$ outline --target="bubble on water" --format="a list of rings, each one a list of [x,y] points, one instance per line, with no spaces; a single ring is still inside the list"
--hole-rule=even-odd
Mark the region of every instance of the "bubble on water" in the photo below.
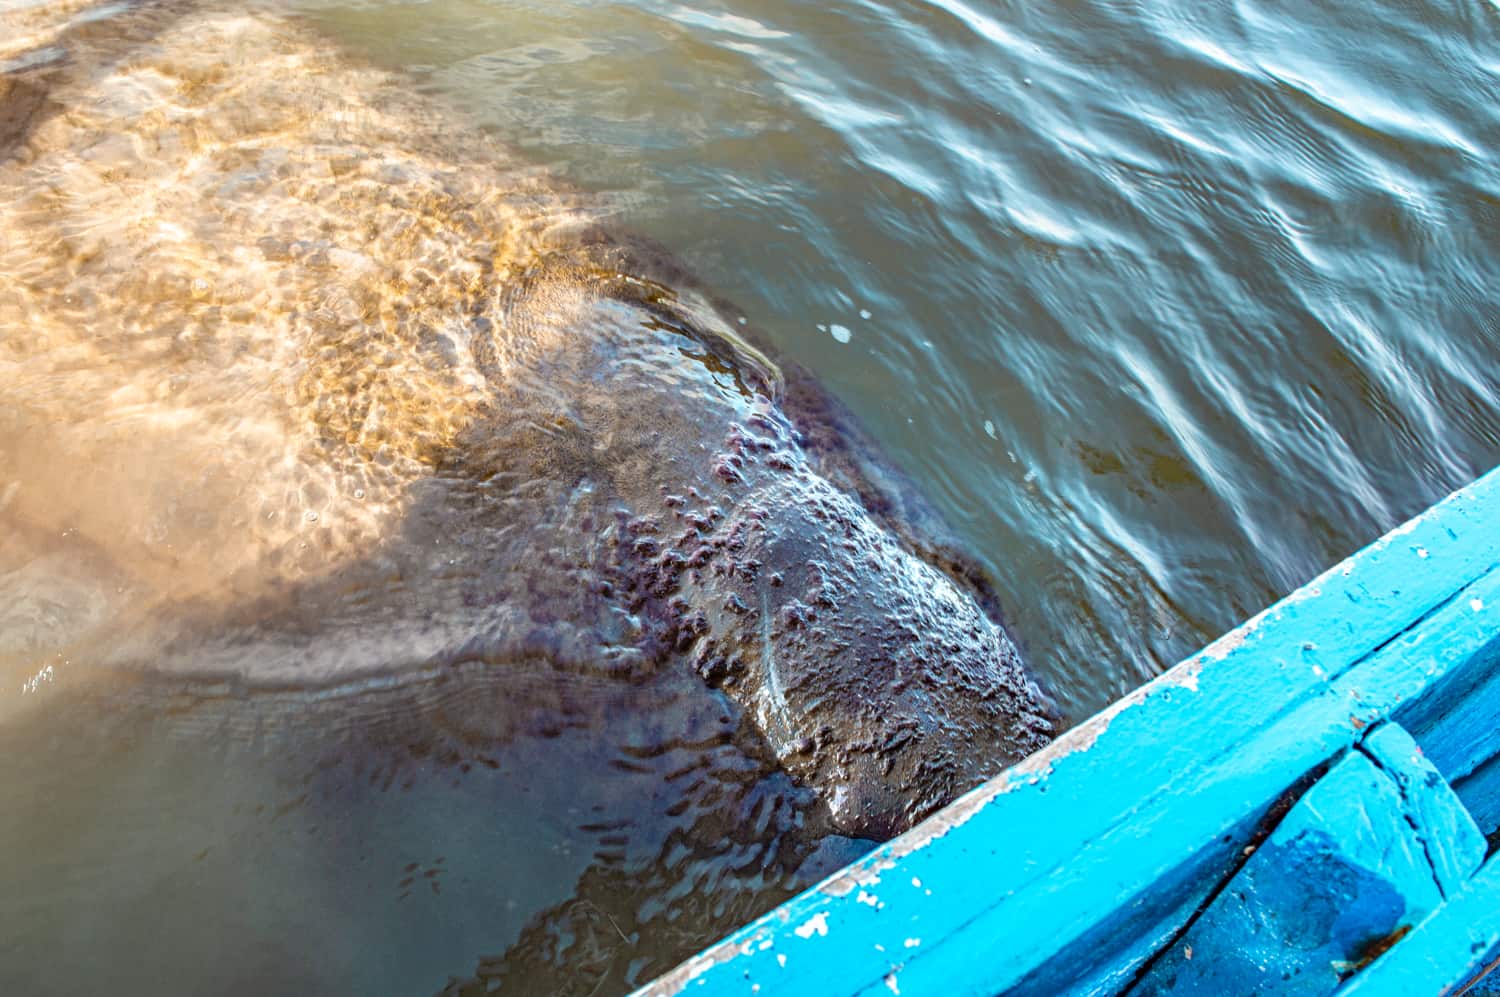
[[[849,342],[852,336],[851,330],[844,326],[837,324],[833,324],[829,326],[828,330],[834,339],[841,344]]]
[[[983,424],[984,432],[993,439],[997,439],[997,436],[994,424],[991,420],[986,420]]]
[[[867,320],[872,317],[872,312],[867,309],[861,309],[859,314],[862,319]]]
[[[747,324],[747,318],[744,315],[738,316],[737,321],[739,325],[743,326]]]
[[[821,324],[817,324],[817,329],[822,332],[828,331],[827,325],[819,323]]]
[[[355,499],[361,500],[365,497],[365,493],[364,489],[360,488],[355,490],[353,494]]]
[[[319,517],[317,512],[309,510],[305,515],[306,520],[310,523],[317,522]]]

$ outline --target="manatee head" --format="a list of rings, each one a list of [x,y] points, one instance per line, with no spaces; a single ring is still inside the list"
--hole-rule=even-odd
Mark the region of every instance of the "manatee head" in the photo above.
[[[690,666],[744,709],[782,766],[825,800],[838,830],[861,837],[888,838],[1047,742],[1056,716],[1001,626],[984,610],[982,588],[942,557],[903,512],[883,467],[829,458],[829,452],[849,445],[856,428],[809,376],[751,346],[680,270],[670,272],[638,247],[593,246],[589,271],[553,270],[508,299],[500,354],[516,355],[520,343],[566,342],[566,377],[556,361],[547,363],[549,383],[585,382],[608,389],[570,393],[567,409],[582,435],[564,475],[603,481],[630,517],[619,525],[621,553],[610,590],[649,642]]]
[[[824,459],[853,430],[802,371],[793,371],[801,398],[788,398],[787,370],[745,343],[714,307],[690,293],[661,290],[642,297],[638,282],[598,281],[597,308],[568,309],[570,336],[577,340],[580,315],[596,351],[585,366],[608,373],[609,392],[590,394],[587,450],[633,517],[623,526],[619,592],[631,617],[652,622],[645,630],[743,708],[783,767],[823,796],[838,830],[863,837],[888,838],[1047,742],[1055,716],[1002,627],[983,609],[980,588],[930,550],[933,546],[882,495],[869,466]],[[628,342],[629,365],[597,352],[599,344]],[[648,357],[644,329],[672,331]],[[651,270],[635,255],[615,262],[627,271]]]
[[[1055,716],[1003,629],[987,616],[967,586],[908,547],[874,518],[857,499],[803,465],[790,470],[752,495],[726,522],[726,551],[721,570],[700,573],[692,601],[710,606],[705,634],[694,649],[694,664],[706,679],[725,688],[751,712],[782,765],[826,799],[836,828],[850,835],[883,839],[901,832],[968,789],[1047,743]]]

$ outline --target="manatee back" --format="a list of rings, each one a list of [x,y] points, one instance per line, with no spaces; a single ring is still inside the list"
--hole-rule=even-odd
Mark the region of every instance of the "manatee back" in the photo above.
[[[489,395],[468,338],[508,273],[581,215],[580,204],[446,110],[442,113],[384,74],[351,64],[287,19],[249,8],[226,12],[191,3],[160,2],[103,13],[79,3],[13,7],[0,14],[4,87],[23,98],[0,147],[0,465],[0,528],[18,534],[81,535],[122,577],[107,593],[123,617],[139,617],[145,607],[209,614],[354,564],[398,528],[414,495]],[[25,569],[19,554],[0,563],[0,577]],[[0,669],[28,674],[33,663],[9,660]]]

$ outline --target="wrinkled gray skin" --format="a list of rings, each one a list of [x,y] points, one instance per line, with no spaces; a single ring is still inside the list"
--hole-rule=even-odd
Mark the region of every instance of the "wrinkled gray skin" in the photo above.
[[[226,151],[186,161],[205,188],[247,207],[216,209],[208,199],[160,202],[154,211],[209,212],[176,226],[243,267],[239,287],[272,272],[286,329],[271,340],[277,350],[304,341],[292,410],[325,433],[298,466],[332,468],[328,481],[360,481],[390,453],[405,454],[399,519],[357,558],[330,559],[327,571],[292,571],[278,591],[260,588],[227,612],[222,598],[170,605],[93,655],[104,664],[253,688],[355,687],[369,677],[479,664],[638,678],[666,669],[691,669],[744,709],[783,768],[826,799],[835,827],[854,836],[888,837],[1047,741],[1053,714],[1002,628],[980,574],[942,552],[924,513],[872,456],[854,426],[803,371],[778,366],[746,341],[664,253],[587,229],[548,238],[525,265],[485,276],[490,246],[506,237],[478,201],[511,178],[478,176],[479,165],[445,165],[440,123],[431,126],[429,157],[387,167],[392,136],[407,141],[428,112],[369,84],[387,118],[333,117],[323,133],[318,103],[350,99],[343,66],[309,62],[296,79],[307,98],[265,79],[266,90],[214,89],[223,72],[177,98],[198,101]],[[116,326],[169,300],[238,357],[225,306],[167,283],[178,255],[141,268],[100,269],[97,312],[87,319],[104,351]],[[422,414],[444,388],[447,365],[482,374],[478,398],[451,435]],[[339,185],[264,152],[260,131],[280,113],[309,132],[288,154],[339,164]],[[434,252],[420,281],[384,239],[408,202]],[[90,273],[54,290],[34,276],[15,315],[60,310]],[[42,233],[69,226],[79,200],[49,202],[15,221]],[[277,219],[317,218],[304,244],[257,230],[274,202]],[[217,357],[205,344],[195,354],[170,341],[190,364],[184,382],[209,384]],[[399,278],[401,302],[380,332],[359,320]],[[296,40],[290,31],[234,28],[251,43],[270,36],[282,52]],[[120,339],[122,351],[174,327],[153,320]],[[514,199],[516,220],[540,215],[550,202],[530,193]],[[57,124],[38,127],[35,147],[76,141]],[[189,34],[176,55],[162,36],[168,60],[205,48]],[[410,422],[374,423],[370,412],[410,412]],[[122,170],[149,170],[121,146]],[[373,424],[385,428],[381,447],[365,446]],[[253,331],[260,304],[239,311]],[[152,136],[147,149],[183,148]],[[388,373],[405,362],[420,378]],[[39,260],[37,275],[64,272]]]
[[[591,284],[587,317],[569,329],[580,344],[565,366],[543,372],[549,386],[567,385],[567,425],[539,440],[534,428],[554,412],[552,391],[527,392],[500,381],[496,391],[508,401],[501,424],[480,423],[461,462],[468,477],[505,471],[549,484],[557,508],[572,505],[610,542],[605,563],[585,567],[573,584],[591,594],[570,620],[589,623],[586,656],[608,654],[618,643],[687,662],[711,685],[722,689],[753,717],[781,764],[827,799],[837,828],[861,836],[888,837],[1045,742],[1052,727],[1047,707],[1003,629],[980,608],[980,593],[930,550],[925,556],[903,524],[866,506],[893,510],[901,497],[881,494],[836,407],[797,371],[793,387],[704,303],[622,274],[665,267],[619,248],[592,247],[593,269],[537,279]],[[510,294],[494,339],[498,352],[517,349],[531,330],[552,321],[548,295],[522,287]],[[515,560],[545,559],[563,543],[543,530],[526,530]]]

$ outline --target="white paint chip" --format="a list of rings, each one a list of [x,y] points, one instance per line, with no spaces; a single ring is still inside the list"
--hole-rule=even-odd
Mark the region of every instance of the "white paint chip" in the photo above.
[[[1481,612],[1484,608],[1484,602],[1478,598],[1470,599],[1470,608],[1475,612]]]
[[[906,938],[904,942],[904,947],[909,949],[921,946],[921,939],[916,937]]]
[[[782,953],[778,953],[776,957],[779,967],[785,968],[787,961],[786,955]]]
[[[877,907],[879,903],[878,897],[863,890],[860,890],[856,898],[856,902],[873,907]]]
[[[995,427],[993,421],[987,420],[983,423],[983,427],[987,435],[993,439],[997,439]]]
[[[794,929],[795,934],[804,939],[809,939],[815,935],[826,937],[828,933],[827,918],[826,912],[819,912],[803,924]]]
[[[833,324],[828,327],[828,331],[836,341],[842,344],[846,344],[851,340],[852,332],[845,326],[837,324]]]
[[[886,975],[884,979],[885,984],[890,991],[898,997],[901,992],[897,981],[896,974],[893,972]]]
[[[872,312],[867,309],[861,309],[859,313],[861,318],[865,320],[869,320],[872,316]]]
[[[1429,552],[1423,547],[1416,548],[1416,552],[1419,558],[1424,559],[1429,558]]]
[[[913,888],[921,888],[922,884],[920,879],[914,876],[911,881]]]

